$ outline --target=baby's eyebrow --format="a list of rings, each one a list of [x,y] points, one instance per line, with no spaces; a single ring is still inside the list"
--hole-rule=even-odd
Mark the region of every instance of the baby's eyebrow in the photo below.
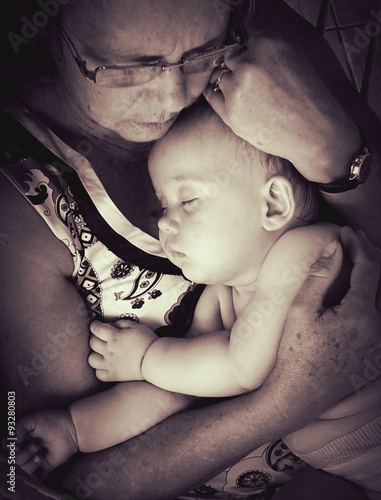
[[[172,176],[172,180],[180,182],[186,180],[190,179],[189,178],[188,176],[182,175],[177,175],[173,177]]]

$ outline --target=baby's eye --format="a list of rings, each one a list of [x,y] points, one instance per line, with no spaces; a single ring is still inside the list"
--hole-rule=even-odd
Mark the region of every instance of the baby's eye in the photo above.
[[[167,207],[162,206],[158,211],[157,214],[157,216],[159,219],[164,216],[167,210]]]
[[[191,204],[196,202],[199,199],[197,198],[191,198],[193,199],[186,200],[182,202],[181,203],[182,206],[187,206],[191,205]]]

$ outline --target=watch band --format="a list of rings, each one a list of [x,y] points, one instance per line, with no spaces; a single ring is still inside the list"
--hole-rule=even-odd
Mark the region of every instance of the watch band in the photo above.
[[[369,147],[366,143],[366,140],[364,134],[360,128],[359,129],[362,141],[362,145],[360,150],[354,157],[351,163],[348,178],[338,182],[330,184],[318,184],[318,188],[323,192],[330,193],[340,193],[355,189],[355,188],[365,182],[369,175],[371,163],[371,151]]]

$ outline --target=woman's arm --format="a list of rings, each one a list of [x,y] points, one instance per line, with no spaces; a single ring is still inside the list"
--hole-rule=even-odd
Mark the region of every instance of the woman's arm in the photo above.
[[[349,292],[340,307],[323,311],[322,305],[323,297],[331,285],[337,264],[334,254],[320,259],[311,268],[307,279],[291,308],[280,346],[276,368],[264,384],[256,391],[206,408],[189,411],[171,417],[146,433],[116,448],[99,453],[75,458],[62,479],[64,485],[73,492],[90,495],[95,500],[116,495],[122,484],[125,496],[132,500],[155,499],[167,500],[203,483],[262,444],[303,426],[354,389],[350,380],[353,375],[363,376],[367,366],[366,361],[379,354],[381,334],[381,314],[375,307],[375,298],[380,270],[380,255],[363,241],[357,241],[347,229],[342,238],[355,263]],[[105,474],[96,482],[93,474]],[[129,461],[129,452],[135,458]]]
[[[6,398],[7,391],[16,391],[16,409],[18,417],[45,407],[64,408],[76,400],[99,391],[103,387],[85,361],[90,351],[88,344],[90,318],[82,299],[69,280],[73,265],[73,261],[66,247],[54,237],[47,225],[20,195],[10,183],[2,178],[0,185],[0,225],[1,229],[0,248],[0,327],[2,342],[0,368],[2,397]]]
[[[381,199],[378,194],[381,190],[380,151],[381,123],[350,83],[329,45],[315,29],[281,0],[265,1],[261,15],[255,25],[247,24],[248,48],[237,57],[226,62],[232,73],[225,73],[220,84],[221,92],[213,92],[211,85],[205,94],[210,104],[235,133],[268,153],[289,159],[308,180],[321,183],[333,183],[349,176],[350,165],[361,144],[361,139],[358,126],[362,128],[373,153],[373,166],[371,176],[364,185],[351,192],[325,196],[332,210],[332,217],[339,216],[342,222],[363,229],[376,245],[381,246],[381,228],[377,218],[381,208]],[[217,70],[210,81],[215,80],[221,70]]]
[[[283,15],[273,16],[265,21],[275,23],[274,28],[303,49],[321,79],[352,122],[352,126],[348,123],[341,136],[334,129],[332,135],[333,145],[322,141],[321,146],[328,154],[326,164],[330,173],[328,179],[319,176],[322,170],[316,160],[309,165],[298,167],[300,171],[307,179],[321,183],[332,183],[348,177],[350,165],[354,156],[360,149],[361,139],[354,134],[353,125],[358,126],[362,129],[372,153],[372,169],[370,175],[364,184],[354,190],[336,194],[330,194],[322,193],[332,210],[332,217],[339,218],[340,223],[347,224],[356,229],[362,229],[375,245],[381,247],[381,226],[379,222],[381,211],[381,198],[379,194],[381,190],[381,123],[379,119],[349,81],[345,73],[328,43],[302,18],[283,2],[280,6]],[[287,16],[287,22],[281,22],[282,16]],[[319,157],[325,157],[322,150]],[[331,118],[332,123],[336,122]]]

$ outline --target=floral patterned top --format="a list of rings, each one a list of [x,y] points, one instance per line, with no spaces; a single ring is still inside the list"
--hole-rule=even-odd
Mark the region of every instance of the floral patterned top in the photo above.
[[[72,281],[96,318],[108,322],[123,318],[142,322],[154,330],[176,323],[181,332],[191,318],[180,318],[180,312],[191,314],[191,303],[196,301],[202,290],[201,286],[194,286],[181,275],[181,271],[165,259],[159,242],[130,223],[118,210],[106,193],[87,159],[69,147],[18,104],[9,108],[3,137],[1,171],[44,220],[56,237],[65,244],[73,259]]]

